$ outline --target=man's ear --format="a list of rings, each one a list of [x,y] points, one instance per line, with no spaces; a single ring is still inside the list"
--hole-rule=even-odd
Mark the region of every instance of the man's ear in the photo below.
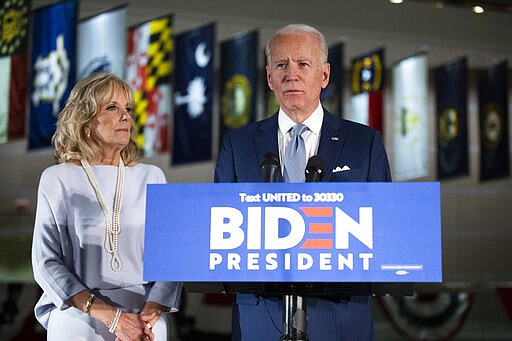
[[[328,63],[327,62],[324,66],[322,71],[323,75],[322,85],[322,89],[325,89],[327,86],[329,82],[330,72],[330,64]]]

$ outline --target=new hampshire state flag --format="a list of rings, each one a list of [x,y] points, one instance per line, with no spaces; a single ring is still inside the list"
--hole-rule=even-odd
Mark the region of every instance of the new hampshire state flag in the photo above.
[[[220,130],[219,141],[222,141],[223,136],[230,131],[243,126],[255,120],[255,110],[257,94],[257,81],[258,67],[257,63],[258,39],[258,31],[252,31],[234,37],[221,43],[220,46],[221,63],[220,68],[221,86],[220,111]]]
[[[212,108],[214,69],[213,59],[214,55],[215,33],[215,22],[186,32],[175,36],[175,74],[173,91],[174,105],[174,127],[172,161],[174,165],[210,160],[212,152]]]
[[[30,100],[29,149],[33,149],[50,146],[52,136],[55,130],[57,115],[63,107],[75,82],[76,27],[78,10],[77,1],[64,1],[34,11],[33,16],[32,54],[30,79],[31,83]]]
[[[435,86],[437,131],[437,173],[440,180],[469,174],[468,137],[468,120],[467,113],[468,91],[468,73],[467,58],[464,57],[434,69]]]

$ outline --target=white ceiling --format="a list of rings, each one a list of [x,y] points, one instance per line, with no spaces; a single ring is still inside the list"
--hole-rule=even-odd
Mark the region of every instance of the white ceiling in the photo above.
[[[403,58],[421,51],[428,51],[431,66],[436,66],[464,55],[468,57],[470,67],[484,67],[506,58],[512,66],[512,13],[487,12],[481,15],[474,14],[465,8],[449,6],[439,10],[430,4],[414,1],[405,2],[401,5],[393,5],[387,0],[252,0],[132,0],[125,1],[111,0],[81,0],[79,18],[84,18],[113,7],[124,4],[128,4],[128,26],[140,23],[165,14],[174,13],[175,32],[179,32],[214,21],[217,22],[217,41],[222,41],[240,32],[255,29],[260,29],[260,42],[262,46],[271,32],[283,24],[301,22],[314,25],[324,33],[330,43],[340,40],[346,41],[345,49],[347,66],[351,58],[379,47],[386,47],[386,63],[389,65]],[[34,9],[56,1],[33,0],[32,5]]]

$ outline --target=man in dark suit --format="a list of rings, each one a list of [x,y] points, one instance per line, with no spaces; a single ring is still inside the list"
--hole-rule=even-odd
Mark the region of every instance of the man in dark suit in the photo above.
[[[279,155],[281,170],[276,181],[300,182],[305,179],[288,179],[286,149],[292,138],[292,127],[298,124],[307,126],[300,137],[305,153],[303,164],[313,155],[319,155],[325,162],[324,182],[380,182],[391,181],[390,169],[381,136],[376,130],[354,122],[336,118],[322,108],[320,101],[320,90],[326,87],[329,80],[330,66],[327,62],[327,44],[324,36],[315,28],[305,25],[288,25],[281,28],[272,35],[266,44],[267,64],[267,81],[280,103],[280,110],[270,118],[251,124],[226,135],[218,158],[215,174],[215,182],[261,182],[261,162],[267,151]],[[375,339],[370,297],[307,297],[308,331],[309,341],[351,340],[360,341]],[[237,296],[233,311],[232,340],[255,341],[278,341],[281,333],[283,301],[279,298],[245,294]]]

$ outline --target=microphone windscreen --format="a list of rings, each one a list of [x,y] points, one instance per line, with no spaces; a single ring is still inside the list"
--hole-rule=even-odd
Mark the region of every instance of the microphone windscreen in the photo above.
[[[269,166],[276,165],[274,166],[279,166],[279,160],[276,154],[271,152],[267,152],[264,156],[261,163],[261,167]]]
[[[320,156],[316,155],[313,155],[308,161],[305,172],[305,181],[308,182],[318,182],[322,181],[324,169],[325,165],[324,166],[324,161]]]
[[[279,171],[280,170],[279,159],[276,154],[271,152],[267,152],[264,156],[261,163],[261,182],[276,182]]]
[[[324,160],[319,156],[318,155],[314,155],[309,159],[307,164],[306,169],[312,169],[323,170],[325,166]]]

